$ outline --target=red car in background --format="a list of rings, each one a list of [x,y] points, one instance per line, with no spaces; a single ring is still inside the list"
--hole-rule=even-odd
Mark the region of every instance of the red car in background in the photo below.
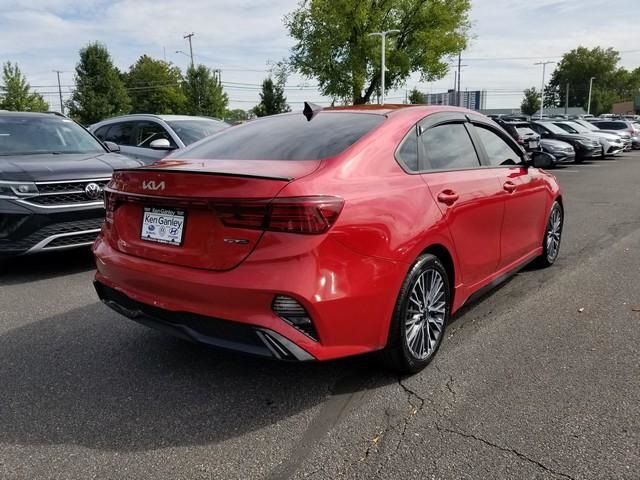
[[[115,310],[139,322],[204,344],[285,360],[326,360],[380,350],[393,367],[401,371],[417,372],[437,353],[449,316],[473,298],[532,260],[551,266],[558,256],[564,215],[560,189],[554,177],[541,169],[550,166],[550,156],[537,151],[529,158],[508,135],[491,120],[472,111],[452,107],[394,106],[386,105],[327,109],[262,118],[224,131],[149,167],[117,171],[105,191],[106,221],[94,246],[97,268],[95,284],[99,297]]]

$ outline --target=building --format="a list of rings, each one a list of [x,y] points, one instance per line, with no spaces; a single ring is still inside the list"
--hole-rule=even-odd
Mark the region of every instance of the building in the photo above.
[[[483,110],[486,106],[486,90],[476,91],[460,91],[460,101],[458,101],[456,90],[449,90],[448,92],[431,94],[424,94],[425,103],[428,105],[448,105],[459,106],[474,110]]]

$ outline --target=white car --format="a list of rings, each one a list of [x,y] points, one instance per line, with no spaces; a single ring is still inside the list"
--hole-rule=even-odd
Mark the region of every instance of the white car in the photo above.
[[[163,158],[174,150],[182,148],[231,126],[220,120],[206,117],[170,115],[131,114],[108,119],[92,125],[88,128],[98,139],[115,143],[120,147],[120,153],[148,164],[152,163]]]
[[[578,134],[598,140],[603,148],[603,157],[609,155],[618,155],[624,152],[625,147],[624,143],[619,135],[612,133],[593,131],[574,121],[561,121],[553,123],[569,133]]]

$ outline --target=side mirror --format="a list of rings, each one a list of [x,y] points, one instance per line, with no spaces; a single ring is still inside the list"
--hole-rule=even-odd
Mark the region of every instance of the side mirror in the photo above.
[[[105,141],[104,144],[109,151],[109,152],[118,153],[120,152],[120,147],[116,143],[109,141]]]
[[[547,169],[553,167],[554,161],[554,157],[546,152],[539,151],[535,151],[530,153],[530,162],[528,162],[529,166],[532,166],[536,168]]]
[[[149,145],[150,149],[161,150],[171,150],[175,147],[172,147],[168,139],[160,138],[162,139],[157,139],[152,141]]]

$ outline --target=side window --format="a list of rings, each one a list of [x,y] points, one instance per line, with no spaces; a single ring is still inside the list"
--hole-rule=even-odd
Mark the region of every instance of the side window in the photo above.
[[[416,129],[414,126],[411,132],[403,141],[397,152],[397,157],[406,167],[410,171],[419,171],[418,152],[418,142]]]
[[[420,138],[423,143],[425,153],[429,167],[434,170],[445,169],[474,168],[480,166],[479,160],[473,144],[463,123],[452,123],[440,125],[430,128],[423,133]]]
[[[158,123],[147,121],[142,122],[136,122],[137,127],[135,135],[135,146],[143,148],[150,148],[150,144],[155,140],[164,139],[168,140],[173,147],[177,147],[166,130]]]
[[[113,142],[119,145],[129,146],[133,146],[132,137],[133,131],[135,126],[135,122],[124,122],[110,125],[109,129],[105,136],[104,140]]]
[[[107,125],[97,129],[94,133],[95,136],[102,141],[106,140],[105,139],[105,136],[110,126],[108,125]]]
[[[509,144],[494,132],[481,126],[475,126],[479,138],[483,145],[487,154],[490,166],[513,165],[518,165],[521,161],[521,157]]]

